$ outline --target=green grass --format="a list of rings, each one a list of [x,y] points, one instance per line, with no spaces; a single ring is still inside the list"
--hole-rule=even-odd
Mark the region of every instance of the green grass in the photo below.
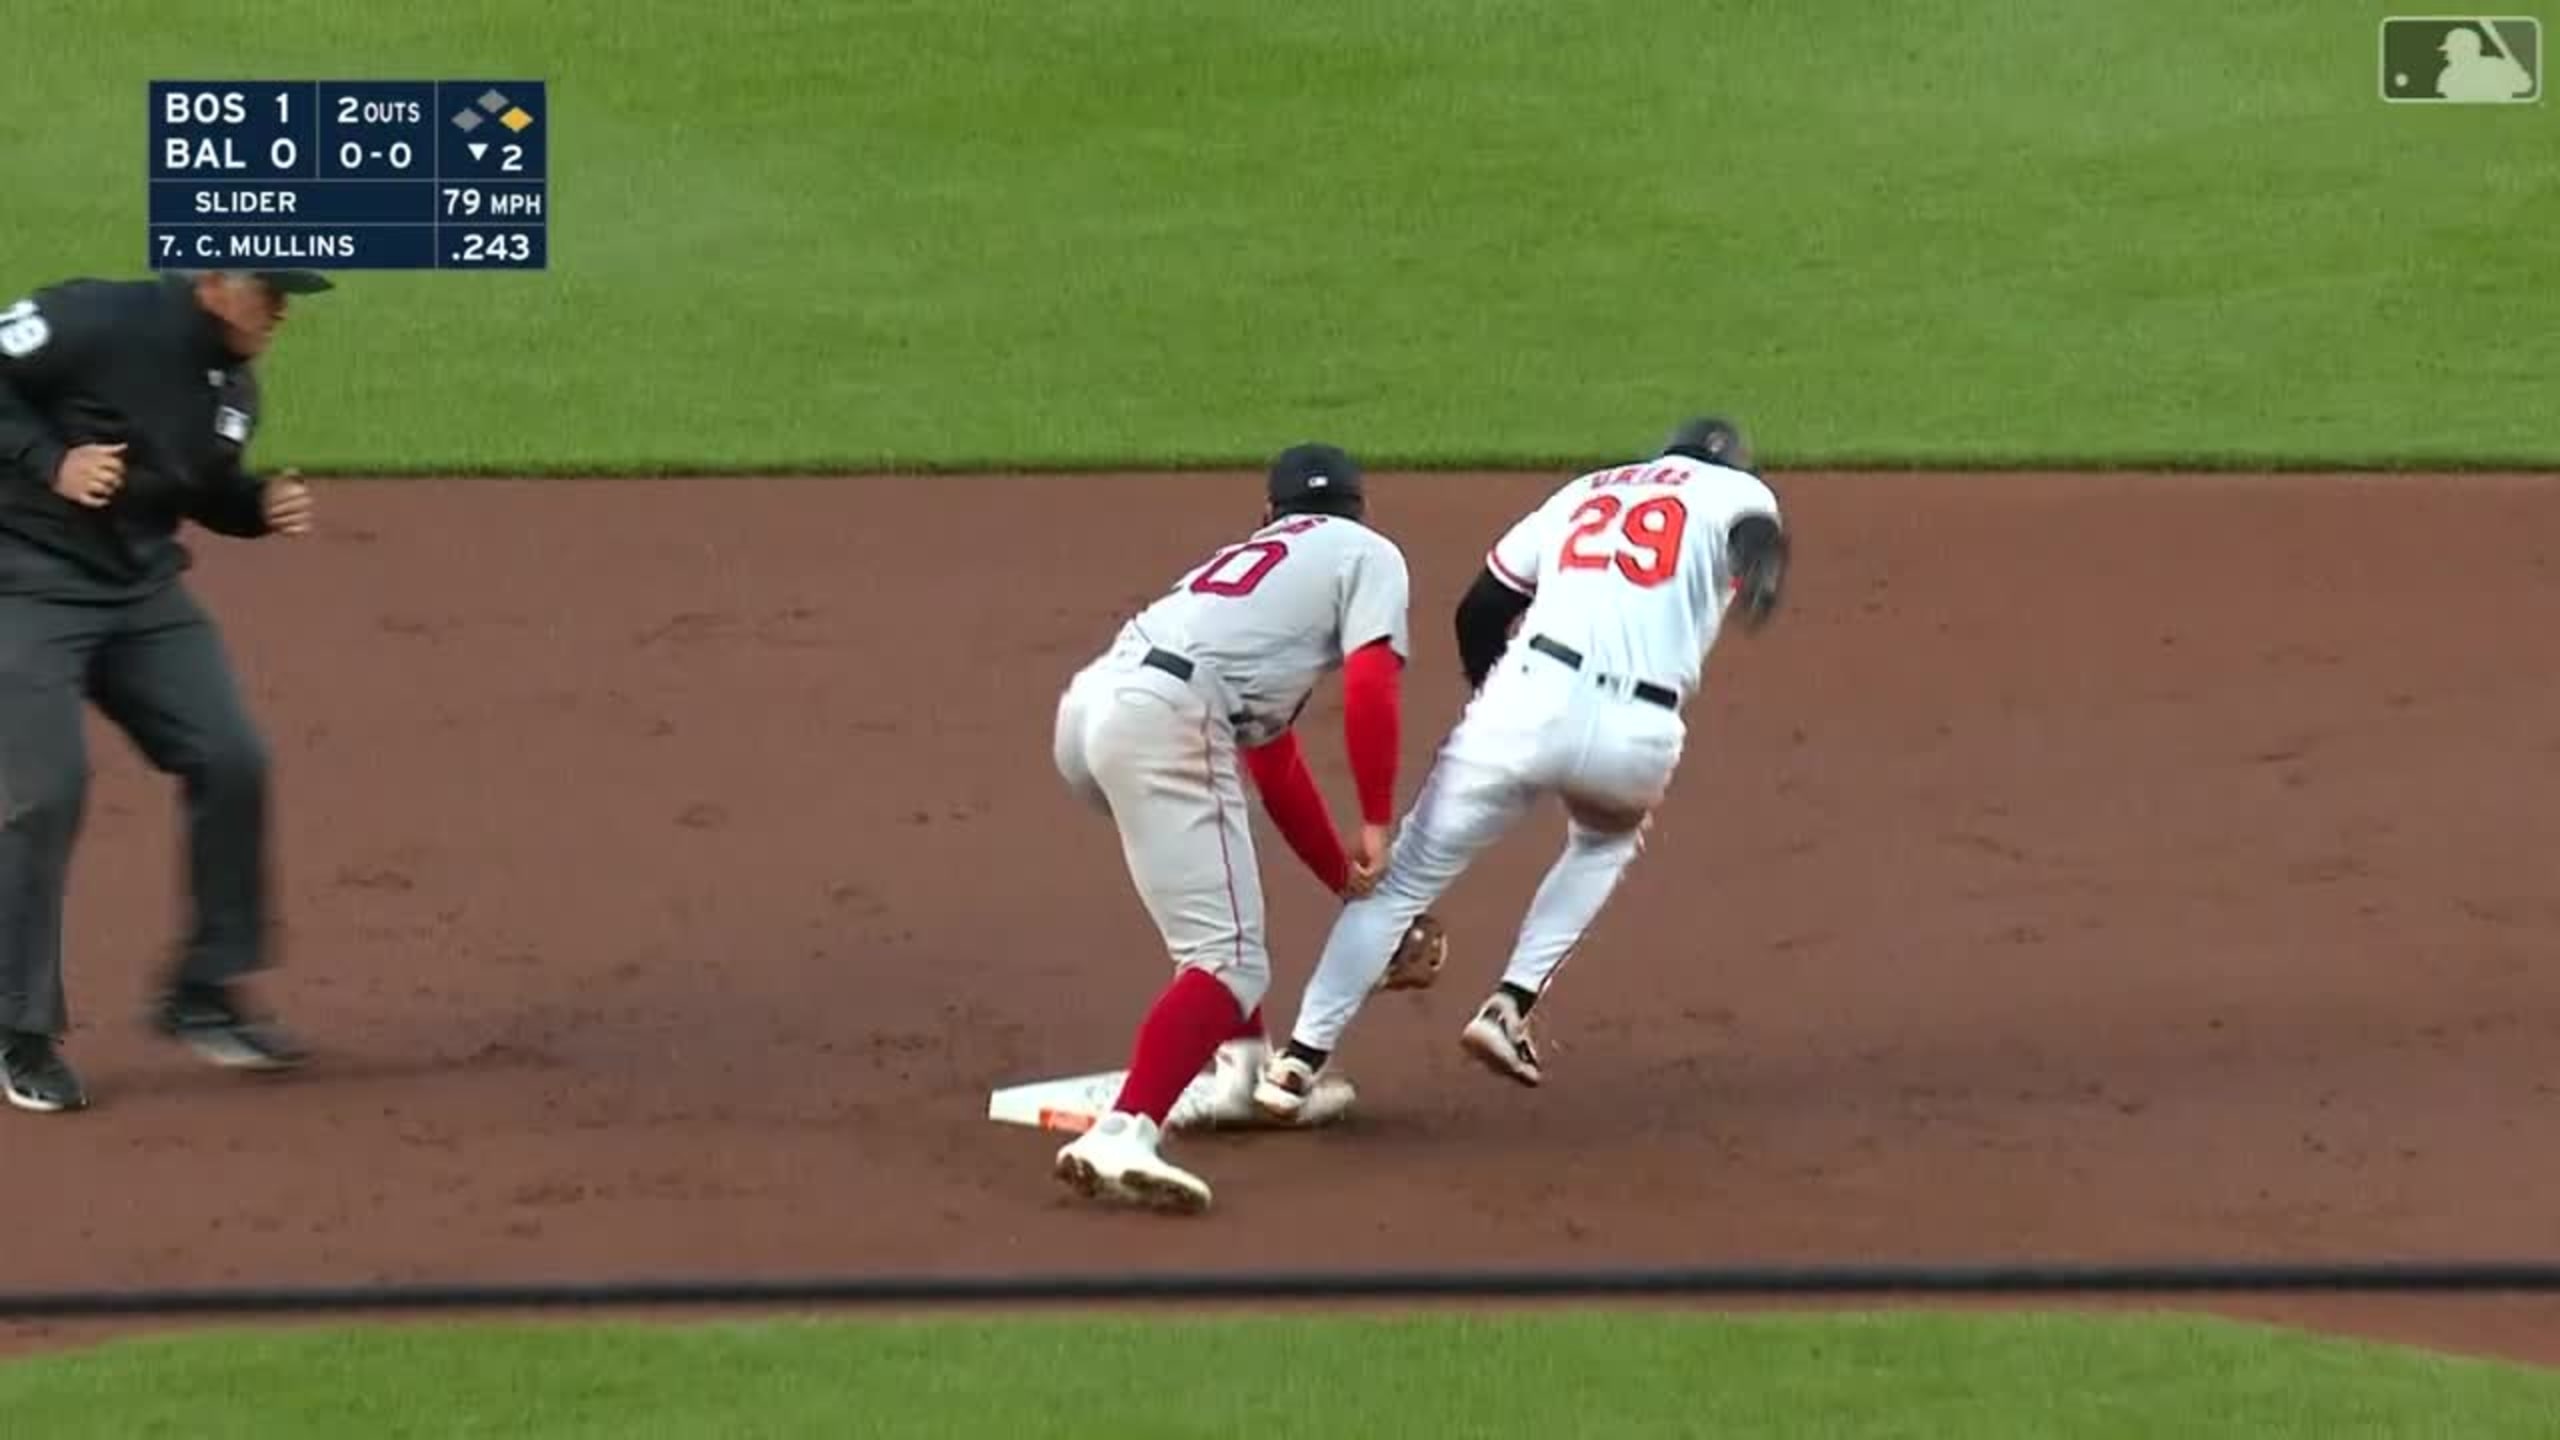
[[[941,1436],[1435,1435],[1861,1437],[2355,1437],[2548,1435],[2560,1405],[2560,1376],[2210,1321],[1935,1317],[1696,1319],[1595,1314],[1501,1319],[946,1322],[639,1327],[393,1328],[223,1334],[134,1342],[0,1367],[0,1409],[16,1433],[123,1440],[504,1435],[532,1437],[891,1435]]]
[[[276,360],[268,458],[378,470],[1012,465],[1248,461],[1316,433],[1388,462],[1559,461],[1622,453],[1702,404],[1750,416],[1775,462],[2430,463],[2560,460],[2545,345],[2560,323],[2547,239],[2560,227],[2553,106],[2425,109],[2377,99],[2376,14],[2322,0],[2091,5],[2071,0],[1725,0],[1213,0],[1177,6],[1146,0],[735,0],[717,6],[518,0],[17,0],[10,104],[0,108],[0,190],[10,198],[5,287],[144,265],[146,85],[151,78],[542,77],[552,84],[553,270],[540,276],[370,275],[315,303]]]

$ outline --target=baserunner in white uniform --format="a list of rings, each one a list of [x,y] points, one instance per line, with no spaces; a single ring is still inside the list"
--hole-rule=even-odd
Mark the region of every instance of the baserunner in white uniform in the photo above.
[[[1403,823],[1376,889],[1344,908],[1311,978],[1288,1046],[1268,1061],[1254,1100],[1275,1118],[1304,1113],[1329,1060],[1413,918],[1435,902],[1479,855],[1545,795],[1562,798],[1568,821],[1565,847],[1531,902],[1500,985],[1461,1033],[1464,1049],[1500,1074],[1532,1086],[1543,1079],[1527,1018],[1557,970],[1596,919],[1639,849],[1644,824],[1666,793],[1686,741],[1683,715],[1730,606],[1748,629],[1764,625],[1776,607],[1791,544],[1773,491],[1752,473],[1739,428],[1709,416],[1680,425],[1658,457],[1578,476],[1499,538],[1455,618],[1462,665],[1475,692]]]
[[[1055,763],[1072,791],[1116,821],[1128,870],[1178,969],[1139,1029],[1123,1089],[1109,1114],[1056,1155],[1057,1175],[1084,1194],[1192,1212],[1209,1206],[1210,1186],[1159,1153],[1170,1108],[1194,1078],[1215,1065],[1221,1103],[1253,1117],[1252,1091],[1269,1052],[1259,1008],[1270,979],[1262,897],[1241,770],[1249,770],[1276,828],[1323,885],[1346,898],[1368,890],[1385,859],[1398,756],[1401,671],[1409,651],[1407,563],[1397,546],[1367,526],[1363,476],[1351,457],[1331,445],[1297,445],[1278,456],[1267,477],[1265,524],[1238,543],[1219,549],[1120,629],[1110,648],[1071,679],[1056,711]],[[1354,849],[1347,854],[1291,728],[1321,675],[1343,670],[1345,740],[1364,822]],[[1289,1119],[1306,1124],[1344,1105],[1347,1086],[1313,1089]]]

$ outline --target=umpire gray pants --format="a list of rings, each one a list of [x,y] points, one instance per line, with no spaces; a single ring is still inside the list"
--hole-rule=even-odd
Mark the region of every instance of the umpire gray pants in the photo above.
[[[182,782],[192,921],[172,978],[184,982],[225,982],[263,965],[269,911],[268,748],[247,714],[215,625],[183,585],[174,582],[138,598],[82,603],[0,593],[0,1029],[59,1035],[69,1021],[63,979],[64,908],[70,858],[82,822],[89,772],[83,729],[84,702],[94,702],[154,767]]]

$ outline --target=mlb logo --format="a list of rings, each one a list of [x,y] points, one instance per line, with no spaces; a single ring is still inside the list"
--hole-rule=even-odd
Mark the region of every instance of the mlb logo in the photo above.
[[[224,405],[217,410],[214,427],[218,435],[236,445],[246,445],[250,432],[250,418],[243,410]]]
[[[2515,16],[2491,17],[2466,16],[2412,17],[2386,17],[2380,31],[2380,85],[2382,98],[2389,103],[2467,104],[2530,104],[2541,100],[2541,50],[2538,18]]]

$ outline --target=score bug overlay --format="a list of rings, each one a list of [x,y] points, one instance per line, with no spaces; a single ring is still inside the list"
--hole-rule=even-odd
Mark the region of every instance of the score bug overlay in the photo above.
[[[546,269],[551,114],[546,81],[479,79],[434,81],[151,81],[148,266],[154,270],[226,268],[400,269]]]

